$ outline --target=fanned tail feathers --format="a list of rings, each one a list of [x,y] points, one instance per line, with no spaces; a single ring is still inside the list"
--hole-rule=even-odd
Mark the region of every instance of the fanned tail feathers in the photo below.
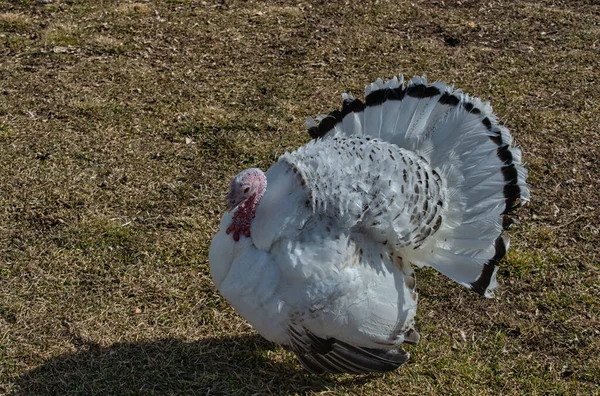
[[[316,139],[342,135],[351,136],[372,135],[414,152],[426,159],[443,179],[446,199],[441,227],[420,248],[403,251],[403,257],[418,266],[430,266],[461,284],[487,297],[492,297],[492,290],[497,284],[495,278],[498,264],[508,249],[508,237],[503,235],[503,217],[530,199],[526,168],[522,165],[521,150],[513,145],[513,140],[507,128],[499,124],[489,104],[441,82],[428,84],[425,78],[415,76],[406,86],[402,75],[385,82],[379,79],[365,88],[365,103],[348,94],[343,94],[343,109],[306,121],[310,136]]]

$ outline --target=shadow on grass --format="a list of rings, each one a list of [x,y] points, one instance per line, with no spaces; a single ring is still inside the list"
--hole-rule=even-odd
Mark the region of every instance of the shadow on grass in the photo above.
[[[277,363],[267,356],[274,346],[258,336],[211,338],[196,342],[184,342],[173,338],[146,342],[120,343],[105,347],[82,342],[79,351],[58,356],[14,380],[15,390],[12,395],[115,394],[195,394],[199,395],[234,394],[281,394],[323,390],[340,384],[365,382],[369,377],[338,379],[309,375],[292,359]]]

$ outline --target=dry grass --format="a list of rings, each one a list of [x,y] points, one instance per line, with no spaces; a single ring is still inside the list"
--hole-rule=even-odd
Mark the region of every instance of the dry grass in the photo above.
[[[599,152],[600,7],[592,1],[391,1],[312,4],[308,2],[171,1],[130,3],[56,0],[48,4],[24,0],[0,3],[0,254],[0,394],[273,394],[315,393],[352,394],[595,394],[600,381]],[[417,325],[423,337],[409,364],[386,376],[320,378],[304,374],[290,354],[261,340],[214,290],[209,274],[206,251],[218,224],[229,177],[247,166],[268,167],[282,153],[308,141],[302,126],[305,116],[325,112],[337,105],[341,91],[360,93],[367,81],[401,72],[450,81],[476,95],[489,99],[522,145],[530,167],[533,202],[521,211],[522,223],[513,230],[513,249],[501,267],[499,298],[485,301],[429,271],[419,272],[420,306]]]

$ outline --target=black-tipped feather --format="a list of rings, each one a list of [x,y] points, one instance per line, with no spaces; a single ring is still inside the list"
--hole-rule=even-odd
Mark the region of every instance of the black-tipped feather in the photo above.
[[[365,98],[365,103],[367,107],[383,104],[386,100],[386,93],[389,89],[379,89],[372,92],[368,95]]]
[[[342,109],[341,112],[342,118],[351,113],[356,113],[361,112],[363,111],[365,107],[363,103],[358,99],[347,99],[343,101]]]
[[[413,85],[408,87],[406,93],[409,97],[421,98],[427,98],[435,96],[440,94],[440,90],[436,86],[422,84]]]
[[[460,101],[460,99],[456,96],[450,93],[446,92],[444,92],[438,101],[441,104],[453,106],[457,106]]]
[[[471,283],[472,289],[481,295],[484,296],[487,289],[490,284],[495,270],[506,253],[508,245],[508,237],[500,235],[496,240],[494,244],[495,252],[494,256],[485,264],[482,271],[477,280]]]

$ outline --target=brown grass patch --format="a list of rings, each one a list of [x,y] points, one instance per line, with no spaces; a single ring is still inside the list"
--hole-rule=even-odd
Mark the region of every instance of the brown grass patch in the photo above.
[[[28,394],[317,394],[595,394],[600,380],[600,253],[598,245],[600,163],[597,36],[600,8],[592,2],[539,1],[353,2],[341,7],[336,3],[259,2],[199,2],[184,0],[146,3],[60,1],[44,6],[32,1],[4,2],[0,5],[0,285],[0,393]],[[420,301],[417,325],[423,338],[406,366],[385,376],[318,378],[303,373],[292,355],[261,340],[215,291],[209,276],[207,257],[210,240],[217,229],[230,176],[249,166],[268,167],[286,150],[292,150],[309,140],[303,129],[304,118],[339,106],[339,93],[349,90],[359,96],[367,82],[400,72],[448,81],[472,94],[489,100],[520,143],[529,166],[533,201],[520,211],[521,223],[512,230],[512,249],[500,269],[498,298],[485,301],[430,271],[417,272]]]
[[[115,9],[115,11],[120,14],[130,15],[128,16],[135,15],[144,16],[149,14],[152,10],[151,5],[146,3],[133,2],[135,3],[131,3],[119,4]]]
[[[44,42],[48,45],[73,46],[79,44],[80,40],[80,28],[77,24],[70,22],[63,23],[59,22],[53,22],[48,25],[48,27],[42,31],[42,35]]]
[[[2,12],[0,15],[0,31],[4,31],[22,33],[28,31],[32,27],[32,23],[30,18],[25,15],[20,13],[6,12]]]

